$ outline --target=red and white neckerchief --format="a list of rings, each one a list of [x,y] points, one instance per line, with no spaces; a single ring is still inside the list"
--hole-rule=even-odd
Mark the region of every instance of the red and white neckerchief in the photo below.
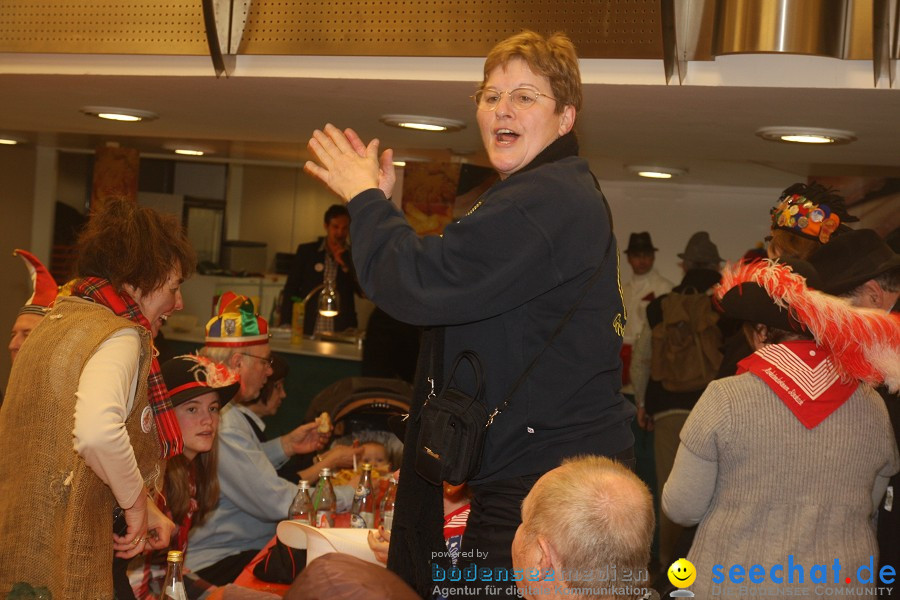
[[[749,371],[757,376],[773,390],[803,425],[812,430],[842,405],[855,391],[859,382],[855,380],[843,382],[832,361],[830,353],[811,341],[793,341],[766,346],[738,363],[738,374]]]

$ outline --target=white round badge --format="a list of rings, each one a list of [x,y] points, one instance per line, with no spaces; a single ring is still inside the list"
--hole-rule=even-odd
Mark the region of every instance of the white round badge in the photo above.
[[[152,429],[153,419],[153,415],[151,407],[147,406],[143,411],[141,415],[141,428],[144,433],[150,433]]]
[[[324,264],[322,263],[316,263],[314,266],[314,270],[317,272],[323,272],[324,270]]]

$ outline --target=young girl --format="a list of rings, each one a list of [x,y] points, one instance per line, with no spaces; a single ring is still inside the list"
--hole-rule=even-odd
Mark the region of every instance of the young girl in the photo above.
[[[180,356],[163,363],[161,370],[181,430],[184,443],[184,453],[167,461],[165,474],[164,493],[157,497],[157,504],[177,526],[170,549],[187,550],[188,534],[191,528],[203,522],[216,505],[219,494],[217,474],[217,434],[220,410],[237,392],[240,386],[237,376],[222,365],[198,356]],[[130,577],[136,598],[155,598],[165,570],[166,551],[144,555],[138,563],[132,563]],[[185,576],[186,589],[190,598],[199,597],[208,585]]]

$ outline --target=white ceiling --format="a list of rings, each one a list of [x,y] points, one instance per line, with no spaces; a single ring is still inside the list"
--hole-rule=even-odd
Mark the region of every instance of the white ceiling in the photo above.
[[[380,137],[383,147],[394,147],[398,158],[484,162],[470,95],[481,78],[480,59],[350,57],[240,57],[233,77],[216,79],[207,59],[195,57],[146,57],[0,54],[0,134],[18,135],[33,144],[87,152],[110,141],[138,149],[146,156],[168,156],[173,145],[195,145],[211,151],[208,159],[298,165],[307,157],[305,145],[311,131],[327,122],[357,129],[364,138]],[[585,99],[576,127],[584,154],[601,180],[635,179],[623,169],[625,164],[655,164],[688,169],[680,183],[708,185],[781,186],[787,178],[814,175],[900,175],[900,90],[874,88],[871,62],[777,55],[719,57],[718,61],[689,63],[685,85],[665,85],[662,61],[582,60]],[[795,146],[764,141],[753,134],[758,128],[777,124],[852,130],[858,138],[853,144],[827,147]],[[457,133],[429,133],[401,130],[380,124],[379,117],[385,113],[417,114],[462,120],[468,127]],[[160,114],[159,120],[135,124],[113,123],[81,115],[79,108],[90,104],[146,109]]]

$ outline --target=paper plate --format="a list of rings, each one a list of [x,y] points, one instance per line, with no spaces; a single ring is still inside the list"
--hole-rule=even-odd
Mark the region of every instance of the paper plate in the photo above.
[[[277,527],[277,535],[280,541],[293,548],[307,549],[307,564],[322,555],[332,552],[338,552],[348,554],[380,566],[385,566],[377,560],[368,545],[367,536],[370,529],[340,528],[318,528],[296,521],[287,520],[279,523]]]

